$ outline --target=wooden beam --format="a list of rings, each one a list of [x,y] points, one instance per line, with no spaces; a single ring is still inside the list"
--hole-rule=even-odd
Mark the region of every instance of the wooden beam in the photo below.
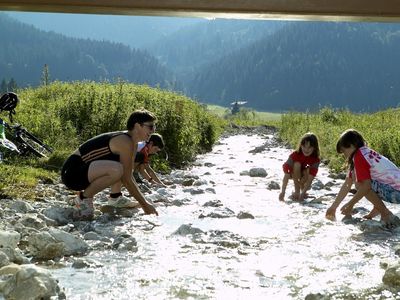
[[[321,20],[336,21],[400,21],[400,0],[276,0],[0,0],[0,10],[17,11],[72,13],[109,14],[134,15],[148,15],[161,16],[226,18],[249,19]]]

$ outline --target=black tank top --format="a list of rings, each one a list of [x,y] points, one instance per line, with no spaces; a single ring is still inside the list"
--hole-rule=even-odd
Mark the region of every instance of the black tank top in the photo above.
[[[110,139],[116,136],[124,134],[128,135],[127,132],[118,131],[116,132],[112,132],[101,134],[90,139],[85,142],[79,147],[79,151],[81,155],[83,162],[88,163],[88,164],[93,161],[98,160],[105,160],[120,161],[120,155],[112,152],[109,146]]]

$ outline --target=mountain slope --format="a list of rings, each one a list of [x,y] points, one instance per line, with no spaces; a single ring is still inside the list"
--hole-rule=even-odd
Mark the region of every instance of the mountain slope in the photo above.
[[[400,103],[400,24],[391,24],[296,22],[284,27],[273,35],[227,56],[216,63],[211,64],[199,71],[188,87],[188,92],[193,96],[203,101],[224,105],[238,99],[249,101],[249,106],[268,111],[294,109],[304,110],[318,108],[319,105],[330,105],[334,107],[347,107],[353,110],[374,110],[387,107],[396,106]]]
[[[156,58],[143,51],[133,49],[119,43],[103,42],[86,39],[68,38],[59,34],[41,31],[31,26],[16,21],[4,14],[0,14],[0,35],[4,43],[0,50],[0,79],[4,78],[8,79],[14,78],[19,86],[36,85],[40,83],[42,71],[45,64],[49,67],[51,79],[67,81],[74,80],[96,80],[96,81],[121,79],[137,83],[145,83],[152,86],[173,87],[175,83],[174,78],[168,70],[160,65]]]
[[[41,30],[52,31],[71,37],[80,38],[89,38],[97,40],[105,40],[124,44],[136,48],[141,48],[188,25],[206,22],[202,19],[186,18],[157,17],[139,16],[98,15],[82,14],[41,13],[15,12],[9,12],[8,15],[24,23],[30,24]]]
[[[196,70],[207,64],[216,62],[223,57],[271,34],[280,28],[285,27],[286,22],[251,20],[234,20],[216,19],[203,23],[187,26],[173,33],[158,40],[153,44],[147,47],[148,51],[154,55],[163,63],[177,74],[181,81],[188,81]]]

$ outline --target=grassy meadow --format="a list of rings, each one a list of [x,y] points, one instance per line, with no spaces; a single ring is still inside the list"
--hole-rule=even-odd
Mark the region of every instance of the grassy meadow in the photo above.
[[[21,101],[16,110],[15,120],[54,148],[54,154],[48,159],[24,158],[14,156],[2,149],[5,160],[0,165],[0,197],[23,197],[27,199],[41,198],[34,189],[38,182],[56,182],[62,164],[66,157],[84,141],[100,133],[125,129],[127,118],[133,110],[145,108],[153,112],[157,117],[157,131],[165,138],[168,161],[164,160],[165,154],[155,159],[152,164],[157,171],[167,171],[172,167],[180,167],[191,161],[197,154],[210,150],[228,123],[244,126],[273,125],[279,129],[279,137],[296,149],[301,136],[308,131],[314,132],[319,138],[322,158],[334,172],[344,169],[344,158],[336,152],[336,142],[341,132],[349,128],[354,128],[361,132],[371,148],[386,156],[399,166],[400,162],[400,109],[391,109],[369,114],[365,113],[361,114],[352,113],[346,110],[336,110],[329,108],[323,108],[314,113],[289,112],[284,114],[263,112],[259,112],[243,107],[233,116],[230,109],[219,106],[200,104],[180,94],[146,86],[130,84],[123,82],[113,83],[76,82],[70,83],[54,82],[47,85],[17,91]],[[7,113],[3,112],[0,116],[7,120]]]
[[[257,111],[244,107],[242,107],[238,113],[232,116],[231,110],[225,107],[214,105],[206,105],[207,109],[210,113],[214,114],[219,117],[222,118],[228,122],[234,123],[238,125],[248,126],[269,125],[279,126],[281,119],[282,114],[278,113],[266,112]]]
[[[160,171],[166,171],[171,167],[180,167],[191,161],[196,154],[210,150],[222,131],[225,123],[222,119],[210,113],[201,105],[183,95],[143,85],[128,84],[122,81],[114,84],[108,83],[82,82],[65,83],[56,82],[36,88],[30,88],[17,91],[21,102],[17,108],[14,120],[53,147],[54,152],[48,161],[31,159],[24,160],[4,151],[5,160],[0,166],[0,193],[4,196],[12,196],[19,195],[22,191],[14,188],[22,182],[24,189],[32,187],[41,180],[47,180],[57,178],[59,170],[66,157],[84,141],[100,133],[125,129],[128,117],[134,110],[145,108],[155,114],[157,118],[157,130],[165,139],[168,161],[161,159],[154,159],[154,167]],[[7,120],[7,112],[2,112],[1,117]]]

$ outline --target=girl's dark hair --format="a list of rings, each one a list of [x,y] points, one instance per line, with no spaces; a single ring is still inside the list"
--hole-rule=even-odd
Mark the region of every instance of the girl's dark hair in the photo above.
[[[151,122],[156,120],[156,118],[152,113],[148,111],[143,109],[144,110],[137,110],[132,113],[128,119],[127,124],[127,130],[131,130],[133,129],[135,124],[137,123],[141,124],[147,122]]]
[[[316,157],[318,157],[319,159],[320,154],[318,138],[317,137],[314,133],[310,132],[309,132],[305,134],[304,134],[300,140],[297,151],[298,153],[302,153],[301,147],[303,144],[303,146],[308,142],[314,149],[312,154],[310,155]]]
[[[360,133],[354,129],[348,129],[342,133],[338,141],[337,140],[336,149],[337,153],[341,153],[343,148],[350,148],[352,145],[357,149],[366,145],[366,142]],[[355,150],[350,157],[349,157],[347,162],[350,168],[350,170],[353,170],[354,166],[353,165],[353,157],[355,153]]]

